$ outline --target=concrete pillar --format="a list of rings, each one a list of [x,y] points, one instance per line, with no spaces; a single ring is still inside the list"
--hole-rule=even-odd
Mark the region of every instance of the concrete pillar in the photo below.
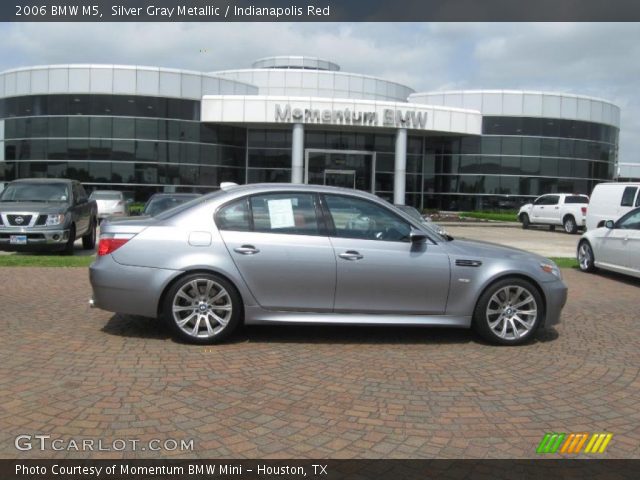
[[[405,205],[406,167],[407,137],[407,130],[403,128],[397,129],[395,144],[395,156],[394,179],[394,204]]]
[[[292,163],[291,182],[294,183],[300,184],[304,182],[304,125],[301,123],[293,123],[292,140]]]

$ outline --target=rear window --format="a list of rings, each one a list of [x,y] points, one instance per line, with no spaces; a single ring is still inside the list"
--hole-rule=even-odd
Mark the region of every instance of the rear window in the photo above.
[[[581,195],[573,195],[565,197],[565,204],[576,204],[589,203],[589,199],[587,196]]]
[[[91,199],[98,200],[119,200],[122,198],[122,194],[119,192],[93,192],[90,196]]]
[[[635,197],[637,189],[637,187],[633,187],[629,186],[631,187],[626,187],[623,193],[620,206],[633,206],[633,204]]]

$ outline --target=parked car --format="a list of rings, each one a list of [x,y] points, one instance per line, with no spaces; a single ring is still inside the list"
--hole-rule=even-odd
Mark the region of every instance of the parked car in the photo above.
[[[585,219],[589,202],[589,197],[585,195],[555,193],[557,194],[546,194],[539,197],[532,203],[526,204],[521,207],[518,213],[518,220],[522,223],[522,227],[526,229],[533,225],[548,225],[551,230],[554,230],[556,226],[562,226],[567,233],[576,233],[580,228],[584,228],[585,224]]]
[[[617,221],[607,220],[603,227],[589,230],[584,234],[578,244],[577,255],[580,270],[587,272],[593,272],[596,268],[600,268],[640,278],[640,208],[635,208]]]
[[[84,189],[80,183],[72,180],[46,178],[48,179],[23,179],[10,182],[0,195],[0,250],[20,251],[57,250],[72,254],[75,240],[81,236],[84,249],[95,249],[97,217],[97,206],[95,201],[89,200]]]
[[[98,219],[101,221],[108,217],[116,215],[123,216],[128,214],[128,203],[123,192],[112,190],[96,190],[90,194],[90,199],[96,201],[98,210]]]
[[[142,215],[154,216],[162,212],[201,196],[200,194],[178,193],[157,193],[152,195],[146,203],[142,211]]]
[[[592,192],[587,214],[586,223],[587,230],[595,229],[602,227],[607,220],[611,220],[615,221],[631,210],[635,207],[640,207],[640,183],[600,183],[595,186]]]
[[[299,323],[471,327],[492,343],[514,345],[530,340],[537,329],[557,324],[568,293],[557,266],[546,258],[517,249],[466,240],[449,240],[376,196],[350,189],[312,185],[252,184],[219,190],[153,217],[116,218],[106,222],[101,232],[97,260],[89,267],[93,295],[90,305],[110,311],[165,319],[176,338],[201,344],[221,342],[240,324]]]

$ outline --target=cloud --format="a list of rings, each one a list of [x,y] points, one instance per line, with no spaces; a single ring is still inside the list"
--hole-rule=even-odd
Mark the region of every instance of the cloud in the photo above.
[[[637,80],[640,76],[640,29],[638,23],[446,23],[424,24],[398,23],[44,23],[13,23],[0,25],[4,44],[13,46],[0,54],[0,69],[39,64],[66,63],[108,63],[162,66],[207,71],[249,67],[254,60],[264,56],[294,54],[319,56],[339,63],[344,71],[352,71],[381,77],[403,83],[419,91],[466,88],[503,88],[563,91],[606,98],[622,106],[620,161],[640,160],[640,103],[637,92]]]

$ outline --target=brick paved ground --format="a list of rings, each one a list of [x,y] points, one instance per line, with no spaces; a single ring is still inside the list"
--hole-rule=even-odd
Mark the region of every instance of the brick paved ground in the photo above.
[[[90,292],[86,269],[1,268],[0,273],[0,327],[0,457],[83,457],[75,452],[17,452],[13,446],[15,435],[44,433],[56,438],[103,438],[107,443],[116,438],[196,439],[194,452],[138,452],[89,454],[98,457],[179,455],[185,457],[337,457],[531,457],[544,432],[614,432],[606,457],[640,457],[640,331],[638,321],[640,282],[609,275],[594,276],[565,270],[570,293],[562,324],[554,331],[540,335],[535,343],[517,348],[496,348],[480,343],[467,331],[429,329],[253,327],[242,330],[230,344],[207,348],[176,343],[151,321],[118,316],[86,308]]]

